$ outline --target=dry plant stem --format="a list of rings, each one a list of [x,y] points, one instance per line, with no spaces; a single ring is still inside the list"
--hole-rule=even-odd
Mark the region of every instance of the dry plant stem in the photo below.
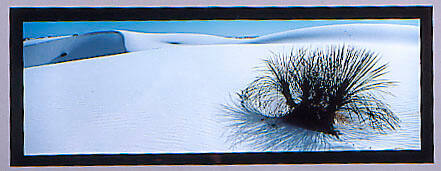
[[[241,103],[244,107],[255,108],[268,117],[282,118],[288,123],[311,130],[338,136],[339,132],[335,128],[334,124],[339,121],[351,122],[358,124],[367,124],[369,128],[383,132],[387,130],[393,130],[398,127],[399,119],[382,100],[376,97],[378,93],[387,93],[386,88],[395,85],[396,82],[381,78],[387,73],[388,64],[380,64],[378,55],[368,50],[345,46],[329,46],[328,48],[318,49],[299,49],[288,54],[275,54],[269,59],[264,61],[266,66],[261,75],[239,94]],[[337,114],[342,115],[336,118]]]

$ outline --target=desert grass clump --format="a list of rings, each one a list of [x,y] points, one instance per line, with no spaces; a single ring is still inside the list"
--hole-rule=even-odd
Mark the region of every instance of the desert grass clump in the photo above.
[[[349,126],[361,125],[363,129],[375,130],[382,133],[396,129],[399,125],[399,119],[384,101],[380,98],[382,94],[388,93],[387,88],[397,83],[384,78],[388,68],[388,64],[380,64],[379,56],[375,53],[366,49],[344,46],[330,46],[322,49],[310,49],[304,48],[293,50],[287,54],[274,54],[271,58],[264,60],[266,66],[260,71],[261,75],[248,85],[245,89],[238,93],[241,111],[253,111],[269,118],[275,118],[282,120],[284,124],[294,125],[305,129],[339,137],[339,132],[334,125],[339,124]]]

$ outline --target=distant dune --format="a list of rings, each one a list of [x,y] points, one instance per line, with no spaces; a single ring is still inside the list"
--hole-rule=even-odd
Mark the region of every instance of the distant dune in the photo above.
[[[228,38],[210,35],[199,34],[173,33],[162,34],[158,33],[143,33],[128,31],[110,31],[89,33],[76,36],[68,36],[30,40],[24,42],[24,66],[28,67],[61,62],[80,59],[124,53],[171,47],[183,45],[204,45],[227,44],[258,44],[281,43],[288,43],[317,42],[330,41],[334,43],[343,42],[357,42],[361,40],[365,42],[390,42],[413,43],[418,42],[419,36],[418,27],[401,25],[377,24],[348,24],[346,25],[333,25],[299,29],[283,32],[266,35],[257,38],[241,39]]]
[[[41,39],[32,40],[24,42],[23,52],[24,60],[24,66],[27,67],[61,62],[94,57],[99,56],[111,55],[126,52],[126,49],[124,45],[124,38],[119,31],[108,31],[106,32],[100,32],[83,34],[76,36],[70,36],[55,38],[47,38],[47,40]]]
[[[385,42],[394,43],[398,42],[403,43],[414,43],[419,41],[419,28],[415,26],[386,24],[346,24],[344,25],[334,25],[314,27],[304,28],[262,36],[250,41],[250,43],[293,43],[306,41],[311,42],[317,42],[330,41],[334,43],[341,42],[356,42],[360,41],[369,42]]]

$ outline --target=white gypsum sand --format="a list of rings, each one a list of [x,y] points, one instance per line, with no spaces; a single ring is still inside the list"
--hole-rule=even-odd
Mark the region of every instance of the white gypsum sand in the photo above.
[[[399,81],[399,85],[388,89],[396,96],[384,98],[401,120],[401,128],[390,134],[372,136],[366,139],[362,137],[350,137],[342,142],[331,142],[329,150],[372,150],[395,149],[420,149],[420,136],[419,91],[420,59],[419,28],[413,26],[362,24],[351,24],[308,28],[273,34],[254,39],[230,39],[207,35],[187,34],[152,34],[120,31],[90,34],[102,39],[92,39],[102,43],[110,42],[105,47],[117,46],[126,50],[123,54],[112,53],[102,57],[101,50],[87,52],[90,57],[99,57],[30,67],[24,69],[24,123],[25,155],[57,154],[183,153],[228,152],[255,151],[245,143],[232,148],[228,139],[229,131],[222,121],[222,105],[229,103],[236,92],[241,90],[257,76],[255,67],[263,65],[262,59],[272,56],[272,52],[287,53],[293,48],[326,46],[330,44],[348,44],[359,47],[367,48],[380,53],[383,62],[389,62],[390,68],[388,78]],[[85,43],[55,43],[61,39],[44,42],[48,44],[54,42],[51,48],[69,51],[80,51],[94,48],[81,46],[92,40],[90,36],[85,35],[80,39]],[[46,49],[49,62],[58,55]],[[120,44],[111,42],[119,42],[119,34],[125,42]],[[34,51],[43,51],[36,47]]]

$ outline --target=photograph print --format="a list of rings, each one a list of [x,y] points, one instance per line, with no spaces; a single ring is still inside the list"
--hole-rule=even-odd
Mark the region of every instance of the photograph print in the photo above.
[[[116,155],[154,155],[169,154],[173,155],[210,154],[322,153],[335,152],[392,152],[422,150],[421,127],[421,19],[382,18],[378,19],[300,19],[272,20],[246,19],[224,20],[218,19],[204,20],[76,21],[24,21],[22,27],[23,97],[23,156]]]

